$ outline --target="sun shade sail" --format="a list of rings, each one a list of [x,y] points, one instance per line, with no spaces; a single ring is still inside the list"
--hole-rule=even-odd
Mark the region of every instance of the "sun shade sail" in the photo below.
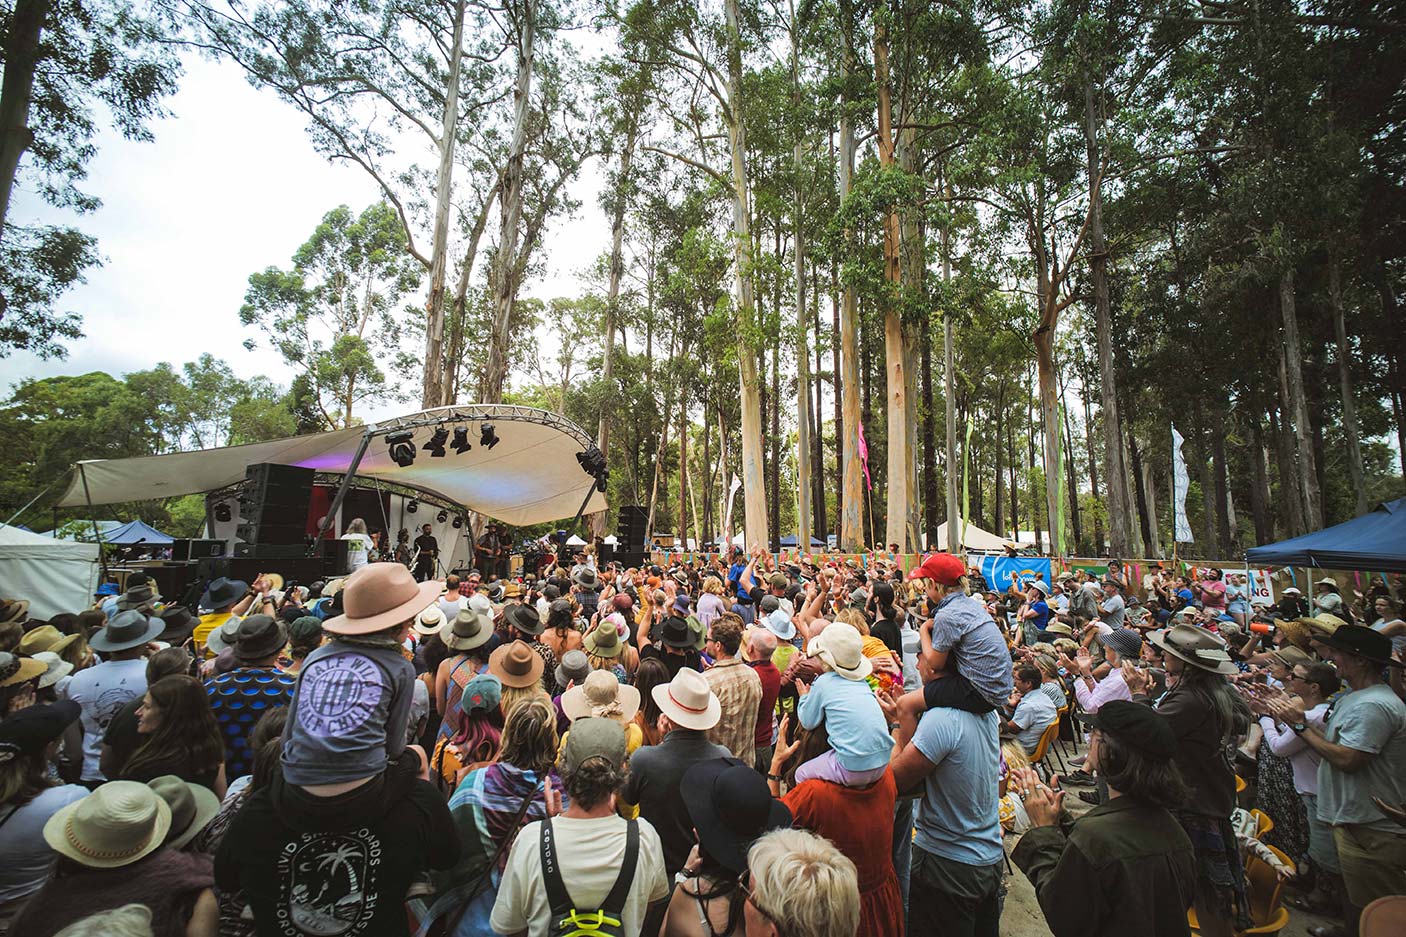
[[[1360,570],[1380,572],[1406,572],[1406,497],[1380,504],[1375,510],[1352,520],[1298,537],[1248,550],[1246,556],[1249,563],[1281,566],[1299,566],[1341,570]]]
[[[356,472],[356,478],[381,480],[437,496],[510,525],[519,526],[573,517],[596,480],[579,465],[576,455],[593,444],[585,431],[559,416],[535,408],[485,405],[438,408],[378,424],[246,445],[134,458],[81,462],[58,506],[140,501],[216,491],[243,482],[248,465],[266,462],[301,466],[325,473],[347,473],[365,433],[373,434]],[[410,432],[415,456],[413,464],[401,467],[391,457],[386,436],[401,432]],[[441,426],[451,435],[440,458],[423,448]],[[586,505],[586,512],[602,511],[607,506],[603,494],[594,491]],[[453,434],[459,427],[467,430],[468,451],[455,452]],[[484,423],[492,426],[498,442],[490,448],[482,445]]]

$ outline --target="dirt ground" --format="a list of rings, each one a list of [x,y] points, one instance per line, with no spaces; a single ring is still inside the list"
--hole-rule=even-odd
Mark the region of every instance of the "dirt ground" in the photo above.
[[[1051,932],[1046,924],[1033,889],[1028,879],[1012,865],[1014,871],[1006,877],[1007,893],[1001,923],[1001,937],[1052,937]],[[1334,923],[1326,919],[1290,908],[1289,922],[1280,933],[1283,937],[1308,937],[1310,927]],[[1093,789],[1085,787],[1070,787],[1064,803],[1073,815],[1080,816],[1090,808],[1075,795],[1075,791]],[[1019,840],[1018,836],[1007,834],[1006,845],[1009,854]]]

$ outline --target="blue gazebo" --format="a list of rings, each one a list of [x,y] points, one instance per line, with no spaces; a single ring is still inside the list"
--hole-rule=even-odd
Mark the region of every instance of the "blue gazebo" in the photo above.
[[[173,541],[172,537],[151,527],[140,520],[134,520],[120,526],[101,533],[102,542],[119,546],[144,545],[170,545]]]
[[[1375,510],[1352,520],[1298,537],[1247,550],[1247,562],[1264,565],[1312,567],[1334,570],[1361,570],[1377,572],[1406,572],[1406,497],[1378,505]]]

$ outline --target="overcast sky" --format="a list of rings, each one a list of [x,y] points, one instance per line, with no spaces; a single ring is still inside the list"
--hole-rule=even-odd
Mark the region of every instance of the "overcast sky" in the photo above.
[[[271,265],[289,266],[291,256],[329,209],[345,203],[358,212],[380,196],[375,185],[360,169],[327,161],[311,147],[300,115],[272,94],[251,88],[237,67],[188,56],[179,92],[167,102],[171,116],[153,125],[154,143],[132,143],[110,132],[101,133],[83,190],[102,198],[103,207],[75,223],[95,238],[106,263],[63,297],[60,307],[82,313],[84,338],[70,344],[68,359],[44,361],[20,352],[0,361],[5,385],[21,379],[101,370],[117,374],[148,368],[163,360],[178,365],[208,352],[226,360],[242,378],[263,374],[285,385],[292,379],[278,355],[266,347],[247,353],[240,343],[255,333],[240,324],[238,314],[250,274]],[[576,274],[588,265],[608,238],[607,223],[595,203],[599,178],[594,166],[578,180],[573,193],[583,206],[574,219],[556,224],[540,250],[549,270],[543,279],[528,284],[523,294],[547,298],[578,293],[582,287]],[[74,223],[73,217],[19,192],[10,213],[19,222]],[[389,413],[372,411],[362,415],[378,418]]]

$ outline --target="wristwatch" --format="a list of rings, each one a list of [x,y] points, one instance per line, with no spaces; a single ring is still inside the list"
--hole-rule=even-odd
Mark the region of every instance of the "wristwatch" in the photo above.
[[[1297,734],[1301,733],[1306,730],[1307,726],[1305,722],[1299,722],[1290,725],[1291,730]]]

